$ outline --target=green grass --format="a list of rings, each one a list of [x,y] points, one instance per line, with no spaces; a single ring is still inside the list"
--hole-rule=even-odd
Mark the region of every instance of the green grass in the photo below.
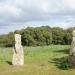
[[[20,67],[10,65],[12,60],[12,53],[13,55],[12,50],[12,48],[0,48],[0,75],[75,75],[75,69],[62,70],[62,68],[60,68],[57,66],[57,62],[59,62],[58,59],[62,59],[60,58],[67,56],[69,51],[70,46],[66,45],[51,45],[53,46],[48,46],[34,47],[24,47],[25,62],[25,65],[23,66],[18,66]]]

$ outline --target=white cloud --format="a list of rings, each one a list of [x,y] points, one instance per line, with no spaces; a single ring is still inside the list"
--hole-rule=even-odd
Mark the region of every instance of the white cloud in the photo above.
[[[61,24],[62,27],[71,27],[72,25],[75,26],[75,0],[0,0],[0,28],[3,24],[7,29],[6,25],[7,26],[11,25],[10,26],[14,24],[14,28],[12,29],[15,29],[16,25],[20,24],[24,25],[27,21],[27,23],[33,21],[33,22],[38,21],[42,21],[42,22],[46,21],[51,22],[50,20],[54,20],[53,22],[57,23],[54,25],[60,26],[57,24]],[[59,20],[58,22],[56,22],[54,21],[57,19]],[[60,20],[61,18],[62,22],[61,23]]]

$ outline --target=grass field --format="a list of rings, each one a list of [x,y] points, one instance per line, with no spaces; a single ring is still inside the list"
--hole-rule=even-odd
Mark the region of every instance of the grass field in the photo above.
[[[59,69],[59,65],[58,67],[57,64],[58,62],[60,66],[60,64],[58,60],[58,59],[62,59],[60,58],[67,56],[69,51],[70,46],[64,45],[51,45],[53,46],[49,46],[35,47],[24,47],[25,62],[25,65],[23,66],[18,66],[20,67],[14,66],[11,65],[12,55],[12,48],[0,48],[0,75],[75,75],[75,69],[72,69],[64,70],[60,68]]]

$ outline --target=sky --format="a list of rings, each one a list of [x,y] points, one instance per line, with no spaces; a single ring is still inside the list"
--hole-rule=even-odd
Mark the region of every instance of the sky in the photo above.
[[[42,26],[42,25],[44,26],[49,25],[51,27],[60,27],[65,28],[74,27],[75,25],[75,0],[0,0],[0,34],[3,34],[14,31],[18,29],[20,29],[28,27],[33,27]]]

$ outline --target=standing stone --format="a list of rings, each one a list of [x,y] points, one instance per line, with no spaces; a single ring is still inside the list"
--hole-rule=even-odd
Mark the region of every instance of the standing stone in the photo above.
[[[21,44],[21,35],[19,34],[15,34],[15,46],[13,50],[13,55],[12,64],[15,65],[24,65],[24,57],[23,48]]]
[[[72,34],[73,36],[71,45],[70,54],[71,56],[75,56],[75,32],[74,30]]]
[[[71,47],[69,55],[69,60],[70,66],[75,68],[75,29],[72,34],[73,36],[72,40]]]

